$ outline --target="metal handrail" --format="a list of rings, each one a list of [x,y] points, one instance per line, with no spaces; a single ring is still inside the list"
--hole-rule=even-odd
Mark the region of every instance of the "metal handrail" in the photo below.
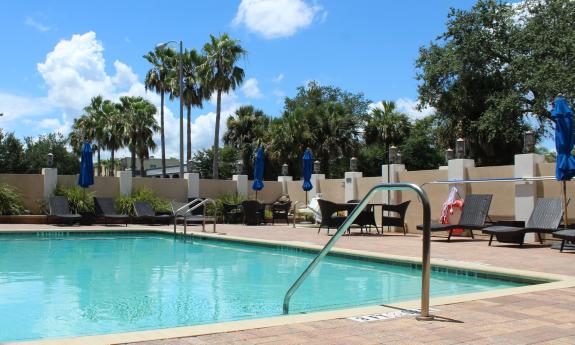
[[[174,222],[174,234],[176,233],[178,213],[187,208],[189,209],[190,206],[198,202],[200,202],[203,200],[200,198],[196,198],[182,206],[176,210],[173,210]],[[184,218],[185,220],[185,216],[187,212],[185,213],[184,214]]]
[[[384,190],[412,190],[417,193],[422,203],[423,211],[423,239],[422,262],[422,287],[421,306],[420,315],[416,318],[419,320],[432,320],[433,316],[429,314],[429,307],[430,271],[431,267],[430,262],[430,243],[431,237],[430,226],[431,220],[429,200],[425,191],[415,184],[403,183],[385,183],[373,187],[366,195],[356,206],[336,232],[315,258],[292,285],[285,295],[283,303],[283,314],[289,314],[289,304],[292,296],[321,261],[326,256],[333,246],[343,234],[352,224],[360,213],[368,204],[375,193]]]
[[[187,233],[187,216],[193,211],[203,205],[209,202],[213,204],[215,210],[217,209],[216,204],[214,200],[210,198],[200,199],[202,198],[196,198],[190,202],[180,208],[174,212],[174,234],[176,231],[176,222],[177,222],[176,218],[177,213],[183,210],[188,206],[188,210],[183,214],[184,218],[184,235],[188,234]],[[205,213],[206,209],[204,207],[203,213],[204,219],[202,223],[202,232],[205,232]],[[213,222],[213,233],[216,233],[216,225],[217,221],[215,219]],[[196,203],[198,204],[191,207],[189,206]],[[217,219],[217,214],[213,216]]]

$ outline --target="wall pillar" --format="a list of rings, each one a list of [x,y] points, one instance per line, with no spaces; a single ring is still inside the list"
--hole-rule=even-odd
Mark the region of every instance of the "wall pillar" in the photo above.
[[[187,197],[188,199],[193,198],[199,198],[199,187],[200,177],[199,173],[184,173],[184,177],[187,181]]]
[[[399,182],[399,176],[398,176],[400,172],[406,171],[404,164],[392,164],[388,165],[382,165],[382,183],[395,183]],[[382,191],[381,196],[381,202],[388,203],[388,196],[389,198],[389,204],[396,204],[400,202],[400,191]],[[389,178],[388,175],[388,170],[389,172]]]
[[[537,189],[535,180],[534,181],[516,182],[515,189],[515,220],[527,222],[534,208],[537,197]],[[537,164],[545,162],[544,156],[539,154],[528,153],[515,155],[514,163],[515,165],[514,171],[515,177],[532,177],[536,176],[536,172]],[[535,233],[528,233],[525,237],[525,241],[535,241]]]
[[[467,168],[475,167],[475,162],[471,159],[453,159],[448,161],[448,180],[462,180],[467,179]],[[450,190],[454,185],[458,190],[459,194],[463,199],[468,191],[468,184],[450,184],[449,186]]]
[[[116,175],[119,179],[119,183],[120,195],[124,196],[131,195],[132,193],[132,172],[130,171],[118,171],[117,170]]]
[[[282,195],[288,195],[288,191],[287,184],[288,181],[293,181],[293,177],[291,176],[278,176],[278,177],[277,181],[282,183]]]
[[[248,176],[246,175],[233,175],[232,180],[237,182],[236,183],[236,190],[237,194],[242,196],[246,198],[248,197]]]
[[[326,179],[325,178],[325,174],[312,174],[311,177],[311,182],[313,186],[313,187],[308,193],[308,200],[312,198],[317,195],[321,196],[322,192],[321,187],[321,181]]]
[[[354,200],[358,199],[357,179],[363,176],[362,172],[353,171],[351,172],[345,172],[344,175],[345,180],[344,199],[345,197],[344,203],[350,200]]]
[[[43,197],[46,199],[54,194],[55,191],[57,186],[58,172],[57,168],[42,168],[42,172],[44,183]]]

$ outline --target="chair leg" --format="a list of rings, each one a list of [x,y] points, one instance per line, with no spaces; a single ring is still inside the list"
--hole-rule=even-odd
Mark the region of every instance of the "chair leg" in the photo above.
[[[488,245],[491,246],[494,235],[493,234],[490,236],[489,243]]]
[[[564,247],[566,240],[562,240],[560,250],[560,252],[563,252],[564,248]]]
[[[318,235],[320,232],[322,227],[321,223],[318,229]]]
[[[452,230],[449,230],[448,239],[447,237],[447,242],[450,242],[450,239],[452,235]]]
[[[543,241],[541,233],[538,232],[537,234],[539,241],[540,244],[543,245]]]
[[[474,234],[472,229],[468,230],[470,231],[472,240],[474,240]]]
[[[404,236],[405,236],[407,232],[406,228],[406,224],[404,222],[403,227],[403,232]]]

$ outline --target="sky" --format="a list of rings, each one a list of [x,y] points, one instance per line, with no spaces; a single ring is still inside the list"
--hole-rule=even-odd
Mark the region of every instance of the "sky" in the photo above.
[[[245,70],[244,84],[223,98],[222,134],[225,130],[225,120],[238,106],[250,104],[272,116],[281,116],[283,100],[296,94],[296,88],[314,80],[323,85],[332,85],[351,92],[362,92],[374,103],[383,100],[395,101],[399,109],[414,119],[430,114],[434,109],[417,110],[417,85],[415,63],[420,47],[428,44],[444,31],[448,12],[451,7],[469,9],[475,2],[466,0],[404,1],[376,0],[266,0],[174,1],[168,2],[146,1],[11,1],[3,4],[0,14],[0,71],[0,128],[21,138],[53,132],[68,134],[74,118],[79,117],[92,96],[100,94],[115,100],[124,95],[144,96],[159,106],[159,96],[146,91],[142,81],[151,65],[142,57],[159,43],[171,40],[182,40],[186,48],[200,49],[212,34],[227,33],[239,41],[249,54],[237,64]],[[215,102],[209,101],[200,109],[192,109],[192,144],[194,149],[208,148],[212,143],[215,120]],[[179,103],[168,103],[166,107],[166,126],[167,156],[178,157],[179,127]]]

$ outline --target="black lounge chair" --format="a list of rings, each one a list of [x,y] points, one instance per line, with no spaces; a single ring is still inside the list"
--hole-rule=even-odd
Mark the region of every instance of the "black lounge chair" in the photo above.
[[[498,241],[504,243],[513,243],[523,245],[524,239],[526,233],[537,233],[540,243],[542,244],[541,233],[552,233],[556,232],[563,215],[563,200],[560,198],[538,198],[532,213],[525,227],[502,226],[491,226],[483,229],[483,233],[490,235],[489,245],[491,245],[494,235]]]
[[[235,204],[223,203],[222,208],[223,215],[224,219],[224,223],[239,223],[242,218],[242,213],[241,208],[239,204]]]
[[[327,227],[327,234],[329,235],[330,228],[337,228],[342,225],[345,220],[346,220],[347,216],[341,216],[337,215],[337,212],[344,211],[350,211],[354,208],[347,204],[339,204],[329,201],[322,199],[318,199],[318,203],[320,208],[321,217],[321,221],[320,225],[318,229],[318,234],[322,227]],[[350,233],[350,229],[348,228],[347,232]]]
[[[262,204],[255,200],[246,200],[242,202],[242,210],[244,218],[244,224],[249,225],[259,225],[264,222],[264,208]]]
[[[50,221],[51,219],[54,223],[65,224],[72,224],[76,223],[80,221],[82,217],[78,214],[72,213],[70,209],[69,204],[67,197],[63,196],[50,196],[48,202],[48,211],[49,211],[47,220]]]
[[[273,203],[271,207],[272,209],[272,224],[275,224],[275,219],[285,219],[287,225],[289,222],[288,218],[291,207],[291,201],[282,202],[278,202]]]
[[[563,230],[559,230],[553,233],[553,237],[556,238],[561,239],[562,241],[560,249],[560,252],[563,252],[566,242],[567,241],[574,242],[575,240],[575,229],[565,229]]]
[[[146,223],[151,224],[169,224],[172,219],[172,215],[162,214],[156,214],[151,204],[147,202],[141,201],[137,201],[133,203],[134,210],[137,218]]]
[[[462,208],[461,216],[458,224],[431,224],[430,228],[431,232],[448,231],[449,233],[447,241],[450,241],[454,229],[459,229],[470,230],[471,238],[474,239],[473,230],[481,230],[487,226],[485,223],[487,218],[492,198],[492,194],[471,194],[466,196],[464,204]],[[423,230],[423,225],[418,225],[417,230]]]
[[[371,205],[367,205],[364,209],[355,219],[353,224],[360,226],[362,233],[365,226],[367,232],[371,233],[371,226],[375,226],[377,233],[379,233],[379,229],[376,222],[375,218],[375,214]],[[350,200],[346,202],[349,204],[358,204],[361,200]],[[350,206],[349,211],[350,213],[354,207]]]
[[[104,218],[105,225],[107,225],[111,222],[121,223],[125,223],[126,227],[127,227],[130,217],[127,215],[122,214],[118,214],[115,208],[113,199],[109,197],[93,197],[95,210],[95,216]]]
[[[398,204],[382,204],[382,223],[381,225],[383,229],[384,226],[390,226],[399,227],[403,229],[403,234],[406,235],[406,231],[405,218],[410,201],[408,201]],[[397,215],[389,215],[385,216],[383,212],[394,212]]]

